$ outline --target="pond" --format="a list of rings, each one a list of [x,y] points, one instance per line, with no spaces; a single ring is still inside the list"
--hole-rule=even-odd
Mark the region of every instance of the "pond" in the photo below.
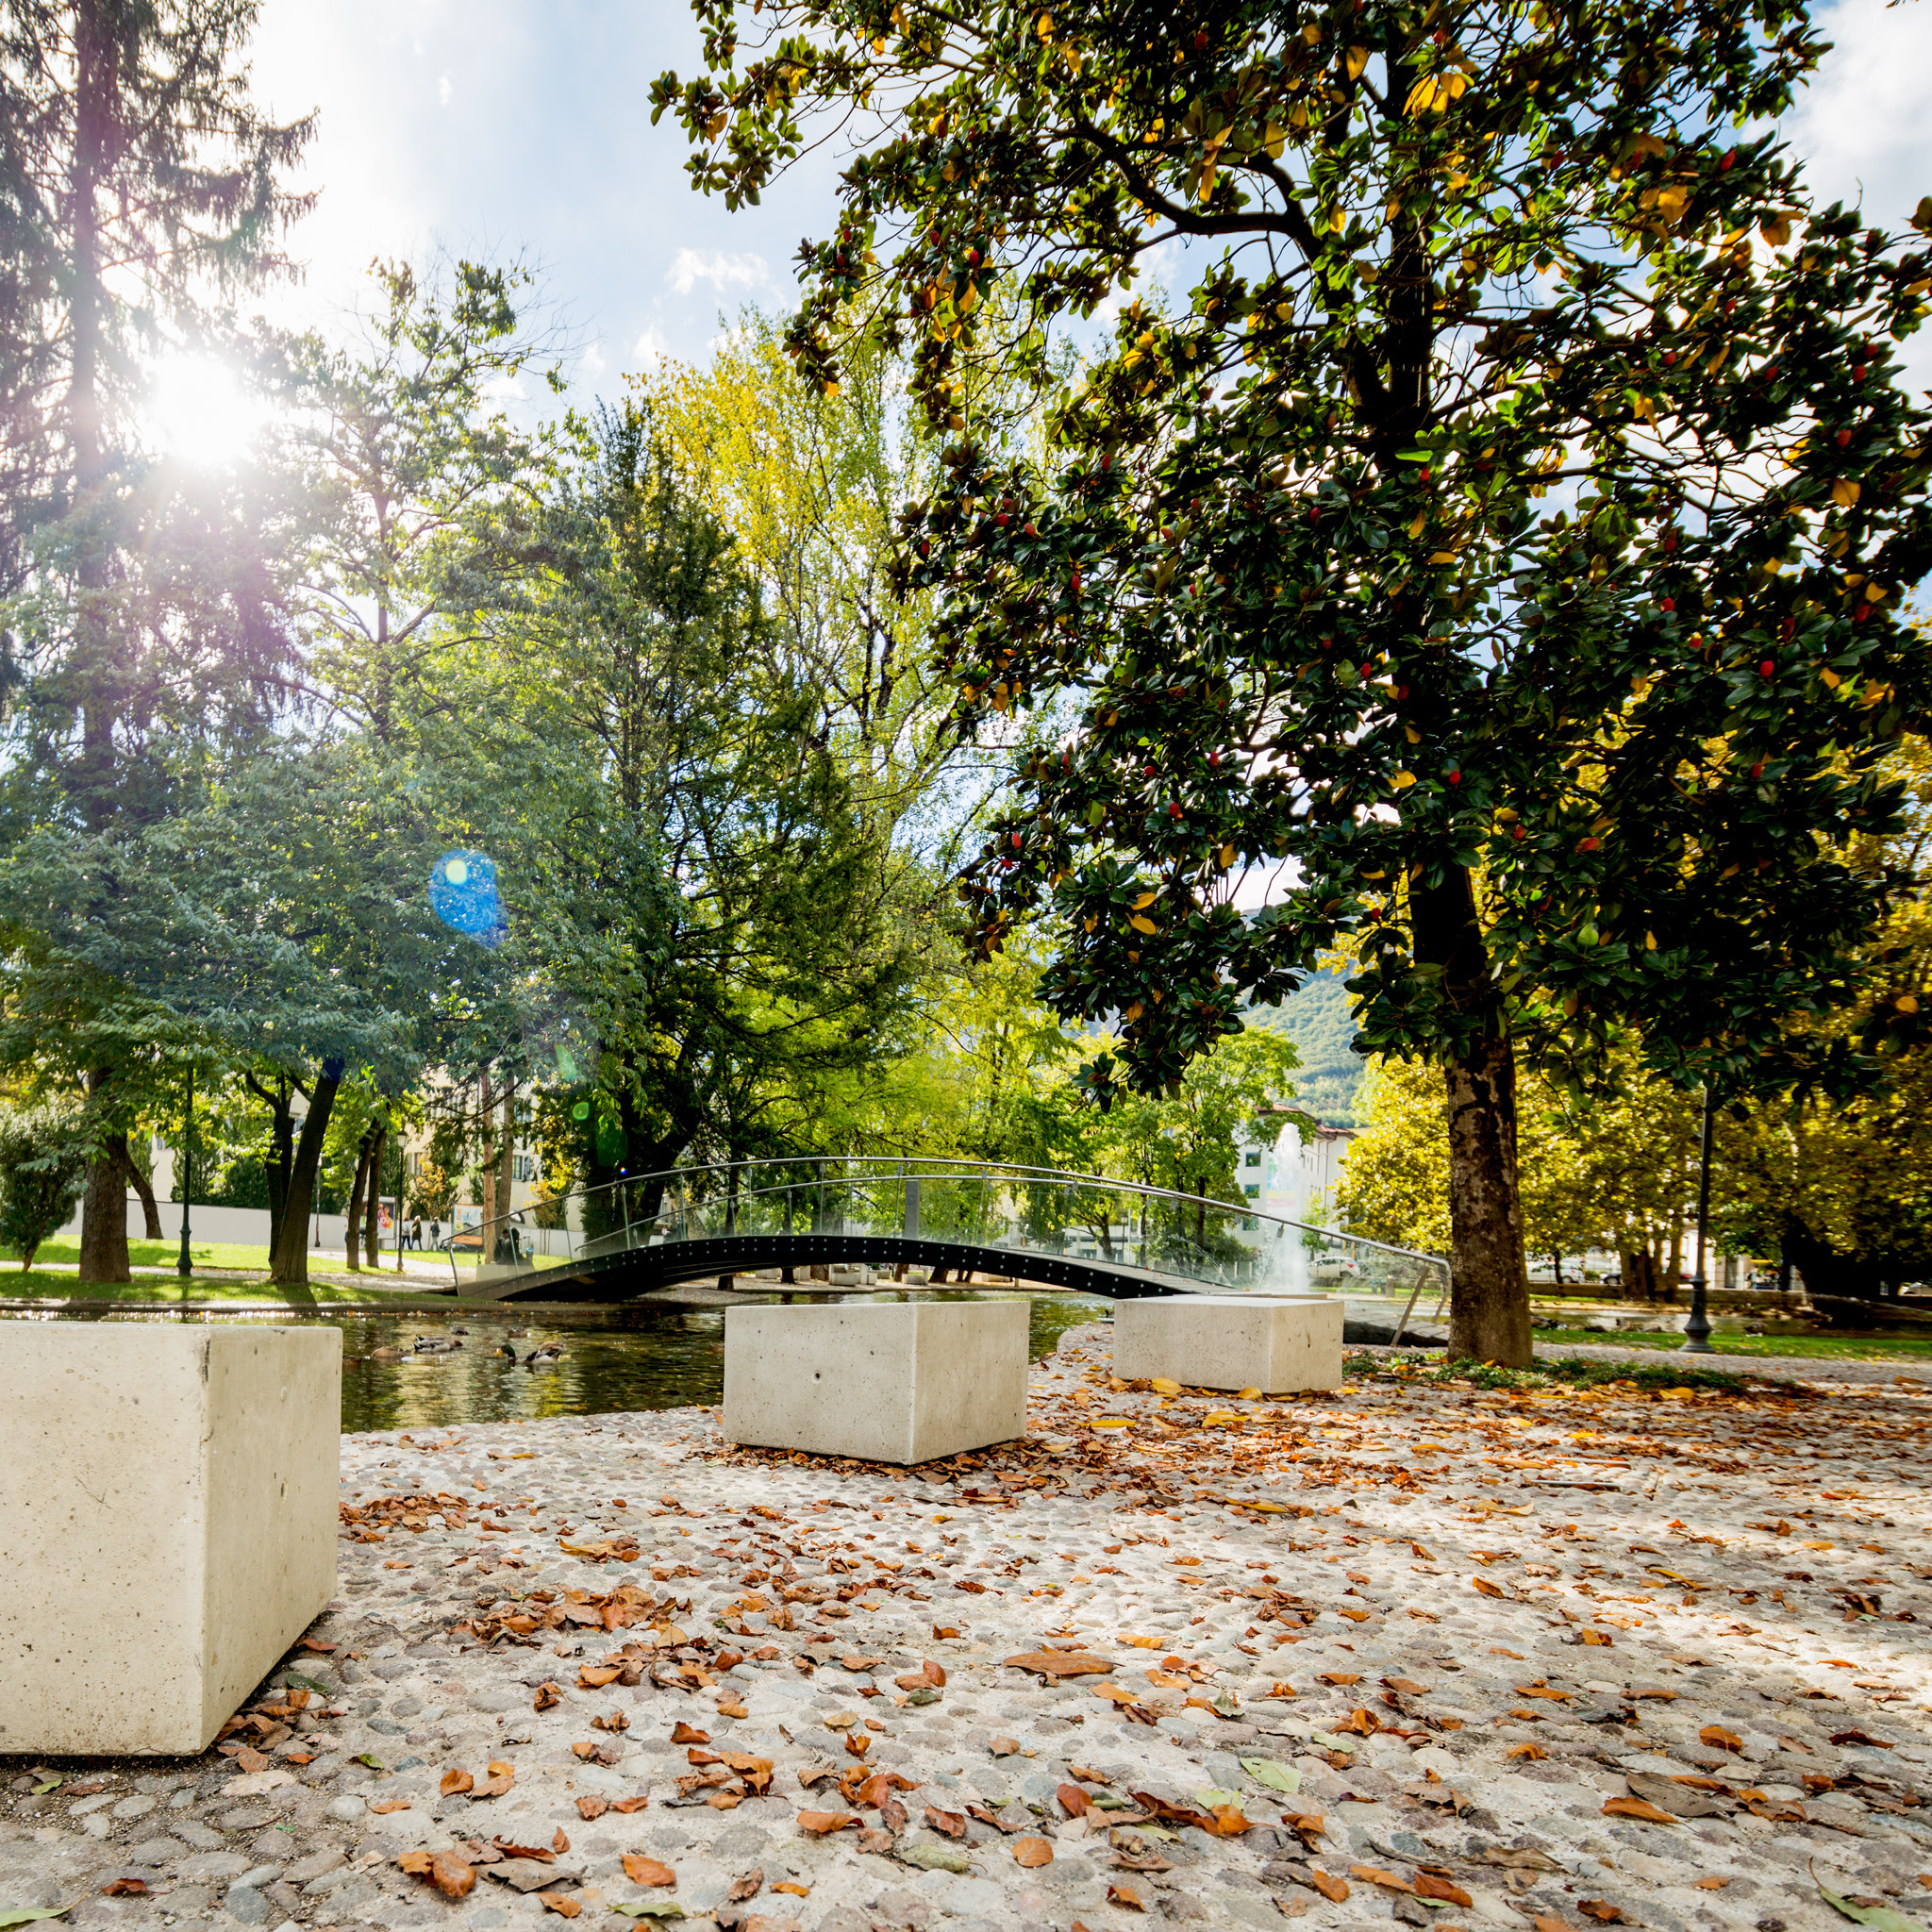
[[[219,1313],[133,1308],[64,1308],[17,1319],[294,1324],[320,1321],[342,1329],[342,1428],[347,1433],[714,1404],[722,1399],[724,1309],[648,1303],[600,1307],[490,1306],[431,1310]],[[1063,1331],[1108,1315],[1108,1302],[1074,1294],[1030,1294],[1029,1346],[1035,1360],[1052,1352]],[[893,1291],[888,1298],[857,1293],[788,1294],[784,1300],[803,1302],[1012,1298],[997,1294],[943,1295]],[[447,1352],[415,1352],[416,1339],[459,1344]],[[547,1343],[562,1350],[554,1359],[525,1363]]]

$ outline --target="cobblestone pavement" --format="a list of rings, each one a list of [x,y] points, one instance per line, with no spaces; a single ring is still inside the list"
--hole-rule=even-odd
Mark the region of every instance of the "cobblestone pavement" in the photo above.
[[[1932,1836],[1923,1435],[1932,1408],[1914,1387],[1500,1393],[1392,1365],[1333,1396],[1256,1401],[1113,1387],[1103,1324],[1036,1366],[1027,1441],[911,1474],[729,1448],[701,1409],[344,1438],[340,1595],[215,1752],[171,1763],[0,1763],[0,1912],[66,1907],[64,1924],[534,1928],[558,1916],[811,1932],[1145,1925],[1361,1927],[1811,1927],[1842,1923],[1824,1894],[1932,1922]]]

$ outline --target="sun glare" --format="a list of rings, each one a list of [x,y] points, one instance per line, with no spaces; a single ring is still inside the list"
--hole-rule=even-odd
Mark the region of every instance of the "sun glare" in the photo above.
[[[214,358],[184,355],[168,358],[156,371],[148,415],[157,441],[163,454],[195,466],[216,468],[233,464],[245,454],[261,422],[262,408],[228,366]]]

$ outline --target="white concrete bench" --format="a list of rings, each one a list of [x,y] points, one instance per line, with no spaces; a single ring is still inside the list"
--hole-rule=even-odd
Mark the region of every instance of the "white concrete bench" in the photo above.
[[[1252,1387],[1270,1394],[1337,1387],[1342,1379],[1343,1301],[1323,1297],[1182,1294],[1170,1297],[1119,1300],[1114,1307],[1114,1374],[1126,1380],[1168,1377],[1186,1386],[1236,1391]]]
[[[337,1328],[8,1323],[0,1327],[0,1365],[8,1392],[0,1407],[0,1470],[6,1471],[0,1541],[0,1755],[196,1755],[325,1606],[335,1589],[341,1409],[341,1332]]]
[[[738,1443],[910,1465],[1024,1436],[1029,1305],[1017,1301],[739,1306],[725,1314],[724,1434]]]

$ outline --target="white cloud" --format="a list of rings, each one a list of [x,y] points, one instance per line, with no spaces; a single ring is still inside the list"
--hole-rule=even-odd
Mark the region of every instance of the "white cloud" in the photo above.
[[[1889,227],[1897,226],[1932,187],[1932,127],[1923,111],[1924,76],[1932,60],[1932,17],[1913,7],[1889,7],[1884,0],[1843,0],[1818,15],[1816,25],[1834,43],[1814,82],[1798,99],[1781,129],[1801,159],[1813,192],[1824,202],[1840,198],[1850,207],[1862,206],[1868,221]]]
[[[707,254],[689,248],[680,248],[666,276],[675,293],[688,295],[699,282],[708,282],[721,293],[731,288],[750,289],[769,283],[769,273],[764,258],[756,254],[729,255],[719,252]]]
[[[641,365],[646,367],[653,365],[667,353],[668,344],[663,335],[654,325],[646,327],[632,345],[632,358]]]
[[[438,84],[438,97],[440,105],[446,107],[451,103],[453,89],[449,77],[446,74],[440,76]]]
[[[592,382],[603,374],[607,366],[602,341],[592,341],[583,350],[579,358],[579,372],[584,378]]]

